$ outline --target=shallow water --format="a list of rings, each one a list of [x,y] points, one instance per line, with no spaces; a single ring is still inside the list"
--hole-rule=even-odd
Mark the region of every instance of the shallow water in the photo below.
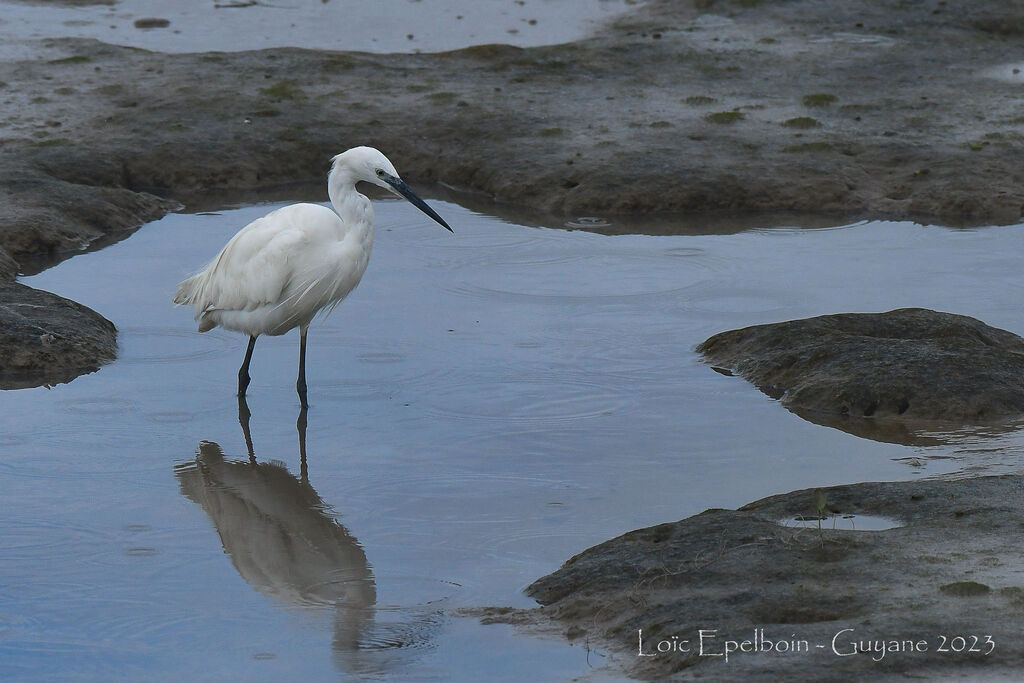
[[[0,0],[0,59],[23,59],[39,55],[41,47],[32,41],[64,37],[94,38],[107,43],[169,53],[251,50],[276,47],[369,52],[436,52],[494,43],[528,47],[569,42],[588,36],[601,24],[641,4],[636,0],[376,0],[367,3],[325,0],[290,3],[246,0],[228,0],[170,3],[165,0],[120,0],[111,4],[90,4],[69,7],[61,3]],[[154,26],[151,19],[162,19],[168,23]]]
[[[451,236],[403,202],[377,201],[378,232],[371,265],[360,287],[309,336],[310,400],[302,470],[295,391],[296,334],[257,343],[248,404],[256,466],[249,464],[233,386],[245,339],[223,331],[196,334],[190,312],[169,304],[177,282],[212,256],[238,228],[272,207],[260,206],[205,215],[170,215],[103,251],[81,255],[24,282],[80,300],[118,324],[121,357],[100,371],[63,386],[0,393],[0,506],[0,677],[246,679],[366,677],[473,680],[566,680],[604,662],[602,652],[535,639],[452,615],[461,606],[532,604],[520,591],[575,553],[629,530],[800,488],[961,472],[1019,471],[1024,442],[1018,431],[939,439],[938,445],[910,446],[874,442],[802,420],[740,379],[722,376],[700,363],[692,347],[713,333],[746,325],[826,313],[922,306],[970,315],[1020,333],[1024,235],[1019,227],[953,230],[902,223],[862,223],[834,229],[769,229],[728,235],[618,236],[520,226],[439,201],[433,204],[457,231]]]
[[[798,529],[808,529],[848,531],[881,531],[902,526],[901,522],[897,520],[879,516],[847,514],[839,515],[828,514],[823,516],[811,515],[802,515],[792,518],[785,518],[777,521],[782,526]]]

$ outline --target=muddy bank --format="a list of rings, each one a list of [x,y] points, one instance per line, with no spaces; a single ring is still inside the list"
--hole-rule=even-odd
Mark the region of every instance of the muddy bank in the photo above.
[[[63,180],[44,170],[28,167],[13,168],[9,166],[0,169],[0,183],[5,195],[0,214],[0,273],[5,260],[17,262],[17,271],[24,275],[34,274],[78,253],[96,249],[126,236],[143,224],[179,207],[177,202],[119,186],[112,178],[102,176],[76,181]]]
[[[1024,551],[1008,540],[1024,521],[1018,502],[1024,482],[1018,475],[966,480],[860,484],[794,492],[764,499],[735,510],[710,510],[688,519],[634,531],[584,551],[526,589],[543,607],[530,610],[492,608],[473,612],[487,622],[512,623],[534,633],[558,633],[578,643],[610,650],[614,666],[640,678],[759,680],[801,679],[811,670],[820,678],[876,680],[906,676],[1010,680],[1024,667],[1024,648],[1017,637],[1023,626],[1024,578],[1020,572]],[[877,515],[902,525],[882,531],[856,530],[858,516]],[[816,518],[820,509],[826,517],[820,525],[799,526],[794,517]],[[678,644],[674,651],[657,652],[661,641]],[[725,661],[726,640],[738,645]],[[787,653],[767,643],[787,642]]]
[[[0,63],[0,245],[27,273],[171,209],[156,196],[193,205],[200,197],[240,190],[288,197],[284,185],[321,182],[330,155],[358,143],[385,149],[406,177],[421,187],[434,181],[489,203],[566,215],[755,213],[785,211],[864,217],[915,218],[943,223],[1019,221],[1024,204],[1016,92],[1022,79],[1005,60],[1024,29],[1024,15],[993,0],[952,12],[940,0],[889,7],[876,3],[697,0],[687,3],[651,2],[605,28],[597,37],[566,45],[525,49],[491,45],[438,54],[380,55],[277,49],[252,52],[168,55],[80,40],[50,40],[40,44],[42,59]]]
[[[263,187],[322,178],[329,155],[360,142],[384,148],[407,177],[420,183],[436,181],[504,203],[570,214],[591,214],[790,210],[871,217],[920,218],[944,223],[1017,221],[1024,201],[1016,158],[1021,145],[1012,70],[999,71],[1024,19],[998,2],[973,3],[971,11],[946,12],[941,2],[917,2],[897,9],[873,3],[700,1],[689,3],[652,2],[590,39],[567,45],[525,49],[494,45],[429,55],[380,55],[277,49],[254,52],[166,55],[78,40],[48,41],[51,60],[0,65],[6,99],[0,113],[5,166],[39,167],[57,179],[94,186],[150,190],[184,199],[194,192]]]

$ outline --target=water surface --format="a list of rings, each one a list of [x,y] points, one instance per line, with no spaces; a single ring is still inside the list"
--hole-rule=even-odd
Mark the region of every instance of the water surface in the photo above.
[[[403,202],[377,202],[378,232],[371,264],[361,285],[330,317],[310,329],[308,367],[310,408],[305,418],[305,468],[300,452],[300,411],[294,388],[298,336],[263,339],[256,346],[248,404],[255,465],[250,460],[233,388],[246,340],[226,331],[196,334],[190,312],[169,304],[177,282],[211,257],[239,227],[273,207],[261,206],[201,215],[170,215],[116,245],[72,259],[24,282],[76,299],[110,318],[120,329],[120,357],[98,372],[53,388],[0,392],[0,678],[358,679],[566,680],[604,662],[603,654],[452,616],[458,608],[482,605],[530,606],[520,589],[583,549],[632,529],[799,488],[944,474],[1018,471],[1024,444],[1018,432],[946,436],[927,446],[874,442],[802,420],[740,379],[713,373],[693,352],[694,345],[725,329],[818,314],[921,306],[971,315],[997,327],[1024,332],[1020,277],[1024,238],[1019,226],[960,231],[902,223],[860,223],[833,229],[779,229],[687,236],[607,235],[515,225],[444,202],[433,204],[457,231],[451,236]]]
[[[0,59],[34,58],[44,49],[38,40],[66,37],[94,38],[107,43],[169,53],[224,51],[228,52],[280,47],[385,53],[437,52],[494,43],[528,47],[569,42],[586,37],[604,23],[642,3],[635,0],[376,0],[367,3],[338,0],[279,2],[244,0],[211,0],[170,3],[165,0],[127,0],[69,6],[61,2],[0,0]]]

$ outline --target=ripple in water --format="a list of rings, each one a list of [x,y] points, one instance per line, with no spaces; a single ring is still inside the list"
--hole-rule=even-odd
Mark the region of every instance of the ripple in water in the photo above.
[[[696,259],[700,259],[706,257],[707,253],[706,250],[698,247],[672,247],[664,251],[665,255],[673,258]]]
[[[632,399],[611,388],[594,383],[568,380],[564,377],[547,379],[508,379],[489,382],[473,381],[448,384],[442,389],[431,394],[428,412],[440,416],[508,423],[546,425],[599,417],[621,411],[632,403]]]
[[[666,359],[674,358],[693,344],[693,336],[685,321],[669,319],[664,323],[651,322],[650,317],[638,312],[636,318],[627,317],[617,312],[622,323],[617,327],[600,324],[600,320],[590,324],[576,326],[571,330],[548,328],[542,330],[543,336],[537,335],[515,342],[514,347],[525,351],[538,350],[550,357],[557,355],[559,364],[588,368],[590,377],[600,376],[603,381],[623,382],[621,392],[627,386],[635,387],[639,380],[654,384],[677,381],[677,375],[671,367],[666,367]]]
[[[585,245],[575,240],[565,240],[552,242],[541,252],[522,253],[518,255],[496,254],[489,267],[461,272],[462,281],[446,286],[446,290],[461,296],[512,301],[520,300],[561,302],[572,301],[586,302],[631,301],[643,297],[660,297],[666,294],[680,292],[706,280],[709,273],[716,273],[726,268],[719,259],[699,251],[674,256],[666,254],[660,244],[619,240],[614,237],[587,236]]]
[[[60,400],[61,405],[66,412],[90,416],[121,415],[133,412],[137,403],[127,399],[111,397],[95,397],[91,398],[77,398],[73,400]]]
[[[736,314],[765,313],[788,310],[799,305],[799,301],[794,296],[777,291],[768,291],[761,289],[723,285],[722,283],[702,283],[690,288],[682,298],[682,304],[685,310],[719,314]]]
[[[368,480],[364,485],[351,487],[345,490],[350,495],[368,493],[376,497],[390,498],[393,494],[385,492],[390,491],[400,492],[403,496],[414,495],[429,488],[449,488],[463,491],[468,490],[481,491],[489,483],[500,489],[506,489],[512,485],[525,484],[534,487],[555,490],[562,490],[576,487],[562,480],[527,476],[499,474],[461,473],[442,475],[435,473],[419,476],[393,477],[390,473],[379,479]]]
[[[144,459],[120,459],[114,468],[107,459],[117,450],[111,447],[124,441],[126,430],[117,413],[108,407],[93,411],[88,409],[81,411],[86,418],[51,424],[45,433],[38,436],[35,443],[47,450],[50,457],[58,457],[69,454],[89,454],[89,457],[78,457],[62,463],[60,468],[54,468],[46,458],[23,462],[18,468],[18,475],[60,479],[93,475],[107,478],[124,475],[131,472],[156,471],[159,467]],[[130,415],[132,411],[122,410],[120,416]]]
[[[0,434],[0,447],[7,447],[19,445],[27,442],[28,438],[23,435],[9,433],[4,434]],[[8,463],[0,463],[0,467],[8,467]]]
[[[341,606],[336,609],[333,644],[334,656],[339,668],[358,674],[382,674],[411,666],[427,652],[436,648],[438,636],[445,619],[443,605],[460,587],[457,583],[425,577],[387,575],[377,577],[378,592],[383,594],[375,607],[351,609]]]
[[[404,361],[408,358],[404,354],[385,352],[370,352],[356,355],[357,360],[361,362],[373,364],[384,364],[399,363]]]
[[[185,411],[173,411],[160,411],[147,414],[147,418],[152,422],[166,424],[183,424],[193,422],[196,418],[196,413]]]
[[[585,259],[587,255],[573,250],[547,233],[535,230],[524,231],[513,239],[497,244],[492,240],[474,242],[460,238],[458,247],[430,244],[430,250],[425,249],[421,258],[427,261],[428,267],[449,271],[478,271],[485,272],[494,268],[515,268],[520,271],[523,267],[565,264]]]
[[[5,522],[3,544],[6,560],[33,567],[40,557],[50,557],[56,553],[63,557],[75,558],[73,562],[62,563],[59,569],[68,574],[73,574],[85,564],[96,564],[112,552],[113,542],[111,537],[88,527],[77,525],[62,516],[52,520],[10,520]]]
[[[463,587],[459,583],[434,577],[391,574],[386,572],[376,575],[378,595],[377,603],[374,609],[378,612],[385,611],[401,612],[409,609],[438,608],[451,599]]]
[[[484,550],[486,556],[506,561],[525,561],[548,560],[553,557],[564,557],[566,548],[582,550],[591,545],[605,539],[596,539],[592,542],[588,542],[585,525],[573,526],[561,525],[557,531],[544,532],[546,531],[519,532],[501,535],[494,538],[489,547]],[[548,505],[560,505],[555,502]]]
[[[41,622],[37,618],[19,614],[0,613],[0,638],[13,638],[15,634],[26,634],[40,629]]]
[[[544,235],[544,229],[532,229],[510,230],[505,229],[506,224],[497,219],[469,212],[473,226],[480,229],[461,230],[459,224],[453,223],[453,227],[457,230],[458,239],[439,239],[434,229],[424,229],[422,214],[401,200],[395,200],[395,207],[401,210],[394,215],[377,210],[378,231],[399,233],[402,244],[427,246],[432,256],[426,256],[426,251],[419,251],[417,258],[432,258],[443,252],[446,258],[457,255],[456,262],[463,256],[473,254],[481,248],[506,253],[515,252],[542,239]],[[436,209],[445,216],[444,203],[439,202]]]
[[[117,363],[144,365],[187,362],[219,357],[237,353],[239,348],[237,337],[216,330],[201,334],[195,331],[166,327],[128,328],[119,329],[120,349]]]
[[[323,400],[329,401],[361,399],[369,400],[384,397],[390,398],[399,387],[402,392],[417,393],[432,393],[435,387],[447,382],[454,370],[438,366],[427,367],[408,363],[406,357],[395,354],[393,359],[384,354],[380,354],[371,359],[357,358],[358,364],[349,368],[345,376],[324,377],[318,380]],[[365,366],[368,370],[361,371],[359,365]],[[419,392],[419,388],[425,388],[430,391]]]
[[[350,489],[349,500],[360,500],[360,504],[371,507],[391,519],[400,521],[407,526],[425,522],[461,526],[490,526],[522,523],[526,520],[544,517],[550,512],[539,506],[525,513],[519,506],[525,498],[547,501],[557,499],[574,486],[562,480],[512,475],[465,473],[447,474],[438,472],[430,476],[395,478],[384,475],[361,487]],[[445,547],[470,555],[481,552],[479,547],[463,547],[449,540]],[[399,542],[395,549],[401,550],[408,541],[404,530],[395,534]],[[447,502],[455,498],[463,500],[463,507],[453,507]],[[467,514],[466,509],[475,511],[471,514]]]

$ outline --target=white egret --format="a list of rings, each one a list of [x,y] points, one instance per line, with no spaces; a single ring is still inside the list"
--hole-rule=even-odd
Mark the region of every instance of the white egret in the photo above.
[[[261,334],[276,336],[300,328],[299,370],[296,386],[303,407],[307,405],[305,358],[307,330],[313,318],[322,311],[327,314],[358,285],[368,264],[374,235],[374,213],[370,200],[355,189],[356,183],[363,181],[375,184],[406,199],[451,232],[451,227],[401,180],[393,165],[380,151],[369,147],[354,147],[334,157],[328,177],[328,194],[333,208],[307,203],[290,205],[274,211],[242,228],[204,269],[180,284],[173,303],[193,306],[200,333],[218,326],[250,335],[244,361],[238,373],[238,396],[244,396],[250,381],[249,366],[256,339]]]

